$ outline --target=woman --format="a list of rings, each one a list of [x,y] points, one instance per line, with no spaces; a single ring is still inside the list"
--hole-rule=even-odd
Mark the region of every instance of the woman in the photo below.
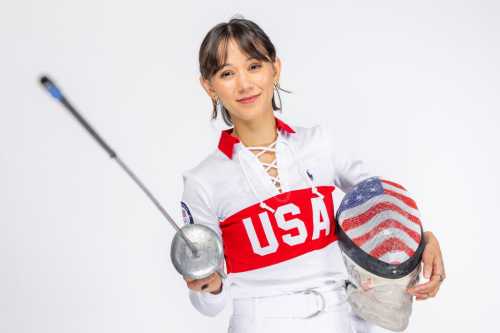
[[[216,316],[232,298],[234,307],[228,332],[302,332],[306,329],[313,329],[317,332],[345,332],[369,330],[369,325],[351,314],[344,291],[345,269],[341,261],[333,225],[333,192],[336,186],[346,193],[358,182],[371,176],[361,162],[340,159],[321,126],[310,128],[292,127],[275,117],[273,111],[280,110],[281,104],[276,103],[275,90],[279,99],[281,63],[269,38],[255,23],[244,19],[233,19],[226,23],[220,23],[210,30],[202,42],[199,56],[201,77],[200,82],[213,102],[213,119],[220,111],[225,122],[234,127],[222,132],[217,149],[194,168],[184,173],[183,214],[186,223],[202,223],[214,229],[223,240],[228,277],[224,281],[217,273],[200,280],[186,280],[192,304],[203,314]],[[408,291],[419,300],[435,296],[444,277],[444,271],[438,242],[430,232],[425,232],[427,243],[423,256],[424,276],[431,280]]]

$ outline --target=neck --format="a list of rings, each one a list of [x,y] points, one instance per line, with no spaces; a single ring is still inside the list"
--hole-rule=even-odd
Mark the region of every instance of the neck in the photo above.
[[[276,124],[273,112],[268,113],[266,112],[263,116],[257,119],[253,119],[250,121],[234,120],[234,128],[232,132],[233,135],[238,137],[244,146],[267,146],[276,140],[277,134]]]

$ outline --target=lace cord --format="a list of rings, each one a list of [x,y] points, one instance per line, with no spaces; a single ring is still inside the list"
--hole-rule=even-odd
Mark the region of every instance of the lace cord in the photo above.
[[[246,167],[244,167],[244,163],[242,163],[240,155],[242,153],[238,154],[238,160],[241,167],[246,180],[255,196],[259,201],[259,205],[260,207],[269,211],[274,214],[275,210],[264,202],[258,194],[252,182],[251,182],[247,172]]]
[[[276,151],[277,138],[275,141],[268,146],[255,146],[245,147],[250,151],[261,150],[254,155],[264,168],[266,173],[277,188],[280,193],[282,192],[281,183],[279,178],[279,174],[277,166]],[[293,165],[298,165],[300,174],[303,176],[315,195],[323,200],[325,196],[319,192],[314,182],[310,177],[307,169],[304,169],[302,163],[297,158],[296,150],[287,142],[283,140],[290,151],[293,158]],[[255,196],[259,202],[260,207],[274,213],[275,209],[266,204],[258,194],[248,175],[246,168],[240,157],[241,151],[238,154],[238,160],[244,174],[246,180]],[[258,158],[266,152],[271,152],[275,153],[273,161],[270,163],[263,162]],[[270,175],[268,170],[275,168],[277,172],[277,176]]]
[[[276,152],[276,148],[277,140],[276,140],[267,147],[255,146],[251,146],[247,147],[248,150],[253,151],[259,151],[255,155],[261,164],[264,168],[266,173],[270,178],[276,188],[277,187],[279,192],[282,192],[281,182],[279,176],[277,164]],[[269,163],[261,161],[260,158],[266,152],[274,153],[274,159]],[[276,176],[273,176],[268,172],[272,169],[276,169]]]

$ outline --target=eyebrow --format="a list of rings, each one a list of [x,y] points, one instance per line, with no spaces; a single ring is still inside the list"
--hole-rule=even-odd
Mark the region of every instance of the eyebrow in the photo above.
[[[219,70],[224,68],[226,66],[232,66],[232,64],[228,63],[224,63],[220,68]],[[249,57],[248,56],[246,60],[248,60],[246,61],[253,59],[257,59],[257,58],[250,56]]]

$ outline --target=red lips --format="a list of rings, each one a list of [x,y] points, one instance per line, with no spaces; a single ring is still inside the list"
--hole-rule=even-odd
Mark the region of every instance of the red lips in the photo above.
[[[238,99],[238,102],[242,103],[247,104],[254,102],[260,94],[258,94],[256,95],[247,97],[240,99]]]

